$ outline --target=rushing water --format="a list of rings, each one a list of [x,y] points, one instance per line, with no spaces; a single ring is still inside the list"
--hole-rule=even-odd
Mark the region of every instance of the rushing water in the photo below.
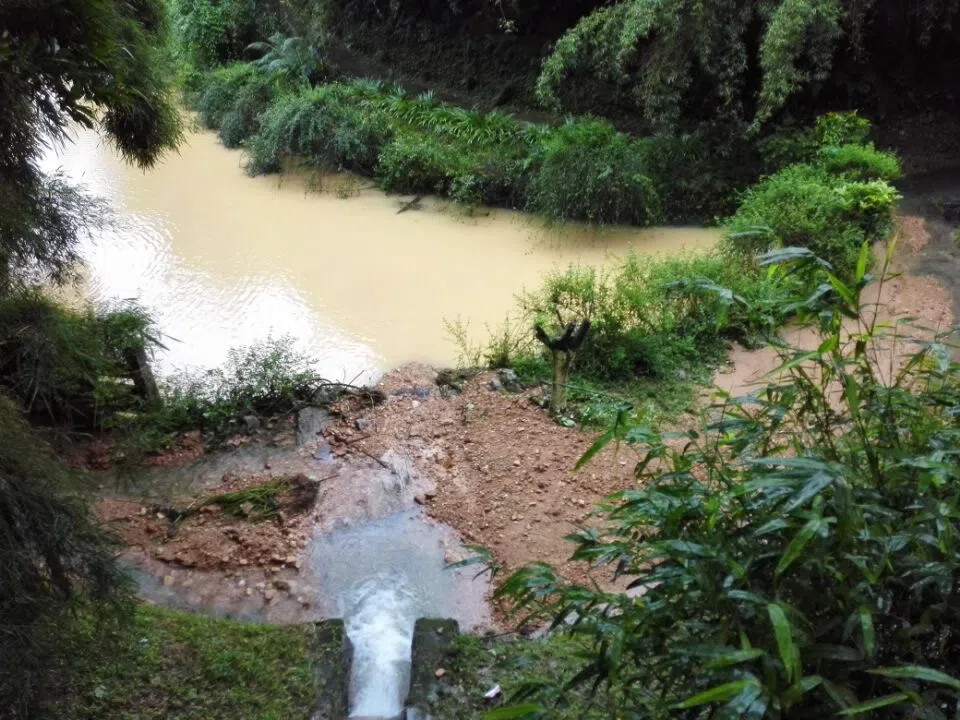
[[[537,286],[546,272],[573,263],[599,263],[634,248],[639,252],[671,252],[710,245],[716,236],[712,230],[679,228],[596,232],[583,229],[552,230],[527,215],[497,211],[469,218],[425,200],[422,209],[398,213],[400,198],[385,196],[364,179],[328,178],[317,191],[301,176],[248,178],[242,170],[242,153],[224,150],[212,133],[190,133],[180,150],[146,173],[125,164],[95,134],[83,132],[51,162],[109,199],[117,211],[117,222],[84,248],[88,294],[95,299],[137,298],[155,314],[171,341],[160,359],[161,372],[181,365],[210,366],[222,362],[229,347],[249,344],[268,336],[293,335],[321,361],[321,369],[332,378],[351,378],[417,360],[437,364],[452,363],[456,352],[444,328],[444,319],[468,318],[473,336],[483,339],[486,325],[497,326],[513,308],[515,293]]]

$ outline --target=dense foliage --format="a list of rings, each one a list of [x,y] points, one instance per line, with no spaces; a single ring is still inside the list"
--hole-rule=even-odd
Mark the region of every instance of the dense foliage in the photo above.
[[[62,637],[69,633],[74,613],[81,607],[98,622],[110,622],[121,615],[128,588],[114,563],[111,542],[90,516],[83,498],[73,492],[70,474],[21,418],[19,408],[0,394],[0,578],[0,701],[11,718],[30,717],[29,705],[49,688],[50,674],[58,672],[53,660],[58,657]]]
[[[949,359],[949,349],[932,341],[897,349],[897,343],[912,343],[910,329],[877,324],[874,310],[859,305],[869,251],[865,243],[851,285],[834,276],[804,303],[807,318],[821,332],[822,344],[812,352],[781,344],[781,370],[745,398],[718,397],[699,429],[670,434],[625,424],[626,412],[580,461],[582,465],[608,441],[622,441],[638,449],[637,488],[613,495],[599,511],[599,526],[573,534],[576,559],[609,565],[636,591],[631,596],[567,583],[544,564],[514,574],[502,591],[534,614],[572,622],[566,631],[594,641],[595,653],[572,683],[592,682],[617,705],[617,715],[646,717],[817,718],[836,716],[954,718],[960,705],[960,660],[956,630],[960,627],[958,477],[956,414],[960,403],[960,367]],[[551,716],[549,708],[528,707],[523,716]],[[900,360],[892,365],[875,359],[893,349]]]
[[[725,159],[713,156],[702,138],[693,135],[635,140],[600,121],[567,122],[556,127],[522,121],[503,113],[470,111],[440,103],[429,93],[412,99],[401,89],[367,81],[334,82],[310,87],[285,81],[290,75],[260,63],[238,63],[221,68],[203,77],[197,103],[201,123],[216,130],[227,147],[243,146],[250,152],[250,173],[276,172],[287,158],[299,159],[323,170],[349,170],[374,176],[385,190],[412,193],[436,193],[462,203],[500,205],[534,211],[551,219],[646,225],[669,221],[704,220],[730,209],[735,187],[750,175],[742,169],[723,169]]]
[[[0,205],[0,293],[25,278],[48,277],[63,279],[74,261],[77,239],[97,216],[88,199],[57,176],[45,176],[37,166],[46,146],[64,141],[70,123],[98,128],[127,159],[148,167],[164,150],[173,147],[179,136],[179,117],[168,94],[163,51],[165,16],[162,0],[144,0],[135,4],[110,0],[72,0],[50,7],[41,3],[13,0],[0,5]]]
[[[149,319],[141,309],[129,304],[101,312],[66,309],[37,291],[23,291],[0,299],[0,386],[19,401],[27,412],[44,421],[62,423],[71,428],[101,429],[113,413],[143,408],[148,400],[138,395],[130,381],[131,374],[137,371],[135,357],[138,352],[147,353],[158,344],[158,338]]]
[[[854,114],[832,115],[820,118],[814,142],[801,141],[792,155],[806,155],[803,162],[788,166],[750,189],[729,224],[729,239],[734,246],[745,251],[767,250],[771,245],[808,248],[832,264],[840,275],[847,276],[855,269],[859,249],[864,241],[872,243],[885,238],[892,230],[898,194],[889,183],[900,176],[899,162],[894,155],[878,151],[865,139],[869,126]]]

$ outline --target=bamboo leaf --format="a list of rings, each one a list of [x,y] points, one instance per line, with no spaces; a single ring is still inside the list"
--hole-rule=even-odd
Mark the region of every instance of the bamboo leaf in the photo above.
[[[876,642],[875,641],[875,632],[871,610],[862,604],[858,610],[858,614],[862,631],[864,648],[865,654],[869,657],[873,657],[875,653]]]
[[[808,521],[788,545],[775,570],[775,576],[781,575],[800,555],[807,544],[820,530],[824,525],[823,519],[819,517],[815,517]]]
[[[866,240],[861,246],[856,268],[856,281],[859,283],[864,278],[869,260],[870,247]]]
[[[881,668],[869,671],[870,673],[890,678],[919,680],[948,686],[956,690],[960,690],[960,681],[940,671],[927,667],[915,665]]]
[[[767,607],[769,617],[773,628],[777,643],[780,657],[790,681],[795,680],[798,673],[797,652],[793,640],[791,626],[782,607],[775,603],[770,603]]]
[[[879,698],[847,708],[837,714],[845,716],[860,714],[897,704],[909,699],[909,695],[905,693],[897,693]]]
[[[687,709],[701,705],[712,703],[724,702],[740,694],[745,688],[757,684],[755,680],[743,680],[722,684],[693,696],[676,705],[675,709]]]

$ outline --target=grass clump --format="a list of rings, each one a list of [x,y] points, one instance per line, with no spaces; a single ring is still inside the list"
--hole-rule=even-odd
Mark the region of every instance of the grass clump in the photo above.
[[[597,120],[565,124],[555,130],[542,143],[537,169],[530,185],[529,208],[555,220],[583,220],[599,224],[630,224],[643,226],[657,224],[664,220],[661,200],[648,173],[643,150],[626,136],[615,131],[611,125]]]
[[[136,393],[132,378],[136,370],[134,358],[138,352],[147,352],[159,343],[149,317],[135,305],[129,304],[98,312],[90,308],[74,310],[63,306],[36,290],[23,290],[0,299],[0,385],[20,401],[27,412],[47,420],[85,429],[100,429],[113,413],[144,408],[146,399]]]
[[[294,349],[291,337],[267,340],[249,347],[230,350],[226,364],[221,367],[196,373],[187,373],[168,379],[161,385],[162,405],[151,412],[125,416],[115,421],[125,438],[125,453],[134,457],[164,447],[177,432],[199,430],[210,440],[216,443],[245,428],[245,417],[268,418],[291,413],[311,403],[317,390],[329,384],[317,373],[310,358]]]
[[[315,704],[313,665],[310,654],[312,627],[291,627],[220,620],[141,605],[136,610],[130,627],[115,637],[113,651],[106,654],[95,626],[85,622],[71,639],[71,650],[75,655],[72,672],[60,677],[56,691],[47,693],[49,716],[70,720],[90,720],[112,718],[207,720],[246,718],[308,720]]]
[[[382,147],[389,141],[390,133],[389,128],[378,115],[365,113],[362,108],[345,100],[338,86],[330,85],[283,97],[268,110],[262,118],[260,130],[250,145],[250,163],[247,169],[253,174],[276,171],[285,157],[300,157],[319,168],[331,170],[350,170],[370,173],[375,166]]]

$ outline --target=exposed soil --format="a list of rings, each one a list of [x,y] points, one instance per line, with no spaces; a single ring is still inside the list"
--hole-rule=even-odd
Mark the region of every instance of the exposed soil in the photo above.
[[[332,419],[315,435],[297,444],[295,422],[280,422],[231,440],[234,449],[196,459],[193,441],[183,443],[171,454],[178,465],[154,468],[138,488],[139,498],[107,497],[98,504],[98,511],[129,547],[125,557],[171,591],[177,589],[206,604],[230,603],[231,613],[262,612],[271,620],[303,620],[316,594],[303,588],[298,575],[311,534],[364,523],[422,505],[429,515],[453,528],[464,542],[489,547],[498,563],[509,571],[535,561],[546,561],[571,580],[610,583],[609,569],[594,570],[569,560],[573,547],[565,538],[579,526],[590,526],[593,508],[611,493],[635,486],[633,471],[638,451],[625,446],[605,448],[579,473],[573,467],[598,434],[558,425],[535,402],[541,390],[504,391],[496,373],[483,373],[462,381],[458,392],[448,384],[438,385],[438,372],[423,365],[409,365],[386,374],[376,387],[386,400],[378,404],[349,395],[330,408]],[[876,306],[881,322],[910,316],[927,329],[914,332],[921,340],[952,326],[960,254],[944,246],[953,230],[928,213],[901,217],[893,269],[899,275],[864,292],[865,303]],[[232,514],[213,502],[172,524],[169,510],[201,505],[203,500],[272,482],[293,477],[295,485],[318,487],[317,496],[292,509],[295,493],[285,496],[275,516],[260,521]],[[716,385],[737,395],[747,392],[780,361],[771,348],[752,351],[734,348],[727,370],[716,375]],[[818,340],[812,331],[787,331],[788,340],[801,347],[815,347]],[[448,564],[462,559],[467,551],[454,542],[444,550]],[[909,341],[883,359],[894,367],[911,347]],[[688,419],[677,417],[672,424],[685,425]]]
[[[896,333],[896,338],[880,341],[876,359],[880,377],[889,378],[918,347],[918,342],[929,341],[937,335],[951,330],[955,317],[953,308],[957,298],[956,288],[948,289],[939,278],[928,274],[929,255],[936,251],[929,228],[932,223],[917,214],[899,217],[895,252],[887,272],[891,276],[882,283],[874,283],[865,289],[861,297],[868,321],[875,317],[877,324],[889,324],[891,336],[896,323],[908,320]],[[768,346],[755,351],[736,346],[730,352],[727,364],[715,374],[714,384],[735,397],[746,394],[767,382],[766,375],[783,363],[776,349]],[[782,338],[792,346],[804,350],[816,349],[821,339],[812,329],[787,329]],[[875,247],[875,273],[883,267],[886,244]],[[845,331],[850,333],[859,331],[855,323],[845,323]],[[960,270],[958,263],[953,270]]]
[[[537,560],[546,560],[570,578],[583,579],[588,573],[583,564],[568,562],[573,546],[564,539],[581,523],[589,523],[592,508],[610,493],[633,486],[634,451],[608,448],[581,472],[574,472],[575,463],[596,439],[596,433],[560,426],[530,400],[537,392],[509,393],[487,387],[496,374],[485,372],[464,382],[462,393],[444,397],[435,384],[436,372],[424,366],[408,366],[387,374],[377,387],[388,395],[388,401],[372,410],[343,406],[344,418],[336,432],[350,442],[350,452],[368,452],[376,456],[391,450],[411,457],[420,472],[435,479],[436,491],[418,498],[434,517],[456,528],[466,542],[489,547],[504,568],[514,569]],[[365,430],[355,430],[358,419]]]

